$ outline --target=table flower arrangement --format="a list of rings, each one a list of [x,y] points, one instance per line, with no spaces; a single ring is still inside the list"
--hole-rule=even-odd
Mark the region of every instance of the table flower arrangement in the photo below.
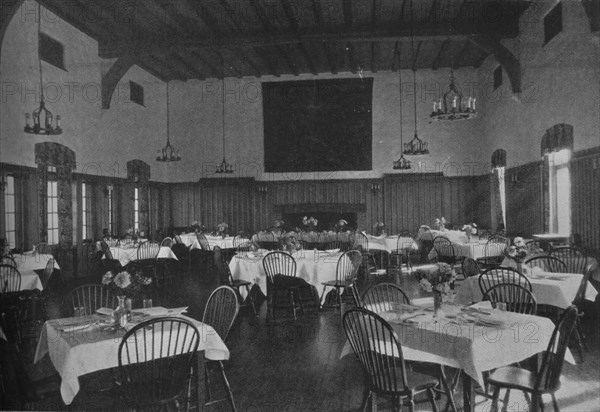
[[[386,234],[385,231],[385,226],[384,222],[376,222],[373,227],[374,227],[374,232],[375,236],[381,236]]]
[[[281,236],[279,240],[280,244],[280,249],[289,253],[293,253],[297,251],[302,249],[302,245],[299,241],[295,232],[287,232]]]
[[[434,312],[436,315],[441,306],[441,303],[449,300],[449,295],[451,294],[453,284],[456,279],[456,273],[453,267],[446,263],[437,263],[435,269],[431,270],[420,269],[415,272],[415,274],[420,281],[421,288],[425,291],[434,293]]]
[[[342,219],[341,219],[335,224],[334,228],[336,232],[343,232],[348,230],[348,223],[346,220]]]
[[[193,221],[192,223],[191,221],[190,227],[195,233],[200,232],[204,230],[204,225],[197,221]]]
[[[464,231],[466,235],[468,240],[470,241],[471,235],[476,235],[477,233],[477,225],[474,223],[468,223],[464,225],[463,224],[462,231]]]
[[[305,230],[313,231],[317,227],[318,223],[317,219],[311,216],[310,218],[306,216],[304,216],[302,222],[304,226]]]
[[[527,267],[523,265],[524,261],[531,256],[539,253],[543,253],[542,249],[534,245],[530,248],[522,237],[515,237],[512,242],[512,245],[507,248],[505,252],[505,260],[503,261],[503,265],[515,268],[520,272],[523,273],[527,271]]]
[[[131,227],[127,229],[127,230],[124,237],[125,243],[124,241],[125,245],[126,245],[130,243],[137,243],[139,236],[140,238],[140,234],[139,230],[135,230]]]
[[[223,238],[225,238],[227,236],[228,224],[224,222],[222,222],[217,225],[217,235],[219,235]]]
[[[151,284],[152,279],[144,276],[139,273],[130,273],[124,270],[119,272],[109,271],[105,273],[102,279],[102,284],[110,289],[119,296],[125,296],[131,298],[135,297],[142,289],[143,287]]]
[[[436,217],[434,226],[435,226],[437,230],[443,231],[445,228],[446,221],[444,217],[442,216],[441,218],[437,218]]]

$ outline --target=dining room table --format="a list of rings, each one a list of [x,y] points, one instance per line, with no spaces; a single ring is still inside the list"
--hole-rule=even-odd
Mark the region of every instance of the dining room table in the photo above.
[[[463,411],[473,411],[475,406],[474,382],[484,387],[484,372],[523,361],[546,350],[554,329],[554,323],[549,318],[503,311],[491,308],[491,302],[482,302],[469,306],[454,304],[447,305],[436,317],[432,309],[433,299],[412,300],[410,305],[395,304],[390,306],[387,311],[378,314],[392,326],[398,336],[405,360],[438,364],[458,369],[461,374],[463,390]],[[342,350],[340,357],[354,353],[347,341]],[[569,351],[564,359],[571,363],[575,363],[573,356]]]
[[[457,257],[465,257],[475,259],[486,257],[485,252],[485,248],[487,243],[487,239],[480,239],[477,237],[472,237],[471,239],[461,238],[460,241],[451,241],[451,243],[454,253]],[[435,248],[432,248],[428,255],[428,259],[430,260],[438,256]]]
[[[221,236],[209,234],[205,234],[206,239],[211,251],[215,246],[219,246],[222,249],[235,249],[233,236]],[[181,240],[190,250],[195,249],[203,249],[197,237],[197,233],[186,233],[179,235]]]
[[[296,263],[296,276],[319,290],[323,287],[320,283],[335,280],[336,278],[337,263],[343,254],[339,249],[325,250],[326,251],[316,250],[301,250],[292,254]],[[235,254],[229,264],[230,269],[234,279],[248,281],[259,286],[264,295],[267,296],[267,277],[263,265],[263,259],[271,251],[263,249],[257,251],[253,251],[241,254]],[[245,291],[242,289],[243,296],[245,299]],[[322,296],[323,304],[326,296]]]
[[[560,273],[546,272],[538,268],[538,270],[532,270],[526,275],[530,282],[532,287],[532,292],[538,304],[553,306],[558,308],[565,309],[571,305],[579,289],[583,275],[572,273]],[[457,286],[456,298],[456,302],[467,304],[474,302],[478,302],[483,299],[483,295],[480,289],[478,276],[473,276],[465,279]],[[585,299],[594,302],[598,293],[594,287],[588,282],[588,286],[586,289]]]
[[[43,288],[38,272],[44,270],[49,260],[54,259],[54,270],[60,270],[60,266],[51,254],[40,254],[33,252],[26,252],[21,254],[13,254],[13,258],[16,264],[17,269],[21,275],[21,283],[20,290],[22,291],[39,289],[42,292]]]
[[[74,318],[53,319],[46,321],[42,328],[35,354],[34,363],[38,362],[47,354],[61,378],[60,393],[65,404],[70,405],[80,390],[79,377],[102,370],[118,367],[118,351],[120,342],[128,329],[141,322],[155,317],[174,316],[186,319],[195,325],[200,334],[198,351],[204,355],[199,361],[203,361],[204,356],[213,360],[229,360],[229,350],[217,333],[211,326],[198,321],[184,315],[185,308],[170,309],[159,307],[133,310],[132,322],[127,324],[126,328],[118,328],[111,324],[110,317],[106,308],[92,315]],[[199,386],[200,393],[204,394],[204,388]],[[203,373],[199,373],[199,378],[203,378]]]
[[[138,246],[132,243],[133,244],[122,246],[113,246],[109,247],[109,248],[114,259],[118,260],[120,262],[121,266],[125,267],[129,263],[137,260],[137,254]],[[156,257],[158,259],[169,259],[178,260],[177,256],[173,252],[170,247],[165,246],[161,246]],[[97,245],[98,250],[101,250],[100,242],[98,242]],[[103,255],[103,259],[107,258]]]
[[[400,251],[414,251],[418,250],[418,246],[414,239],[406,236],[392,235],[380,235],[378,236],[366,234],[368,242],[369,251],[377,250],[392,253],[390,252],[398,250],[400,245]]]

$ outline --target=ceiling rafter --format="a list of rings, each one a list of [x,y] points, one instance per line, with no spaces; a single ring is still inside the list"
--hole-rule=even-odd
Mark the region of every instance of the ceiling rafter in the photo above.
[[[381,2],[378,0],[372,0],[371,17],[371,30],[372,32],[376,30],[377,24],[379,18],[379,14],[381,6]],[[374,74],[378,69],[378,63],[377,61],[380,50],[380,46],[378,42],[371,42],[371,70]]]
[[[92,19],[83,17],[83,8],[78,3],[68,2],[55,2],[42,0],[38,3],[53,13],[60,16],[65,15],[69,16],[69,22],[76,28],[92,38],[100,38],[109,37],[116,39],[113,33],[105,25],[97,23]]]
[[[265,63],[269,70],[274,76],[279,77],[280,77],[280,73],[276,68],[274,63],[272,59],[268,54],[269,53],[264,52],[262,48],[256,47],[255,46],[254,51]]]
[[[178,63],[185,68],[188,72],[192,73],[194,78],[202,80],[206,79],[206,75],[196,67],[188,62],[185,58],[178,53],[174,51],[169,57]]]
[[[289,0],[280,0],[281,3],[284,10],[284,12],[289,23],[295,33],[300,33],[300,28]],[[317,75],[318,73],[315,66],[313,61],[305,45],[300,42],[297,46],[307,65],[310,71],[313,75]]]
[[[204,55],[201,55],[196,52],[192,52],[188,54],[185,55],[189,58],[208,68],[212,73],[212,77],[219,78],[221,77],[221,74],[220,69],[215,66],[208,60],[204,58]]]
[[[516,94],[521,93],[521,70],[520,61],[503,45],[501,43],[499,39],[488,36],[474,36],[469,37],[478,47],[493,55],[503,68],[507,74],[511,83],[512,91]]]
[[[131,56],[125,56],[117,59],[112,65],[106,73],[102,75],[101,84],[101,101],[103,109],[109,109],[113,94],[116,87],[123,76],[137,61]]]
[[[270,34],[276,33],[276,30],[272,23],[266,18],[266,13],[257,0],[250,0],[251,4],[254,9],[266,32]],[[275,48],[277,52],[283,59],[287,65],[293,75],[298,76],[299,74],[298,68],[294,64],[286,50],[280,46],[276,44]]]
[[[446,39],[441,45],[439,48],[438,52],[432,64],[432,70],[436,70],[440,67],[441,57],[446,48],[450,44],[450,40]]]

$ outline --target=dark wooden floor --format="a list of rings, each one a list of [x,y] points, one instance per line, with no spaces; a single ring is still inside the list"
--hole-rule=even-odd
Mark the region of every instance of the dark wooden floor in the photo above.
[[[256,319],[248,309],[243,309],[226,343],[231,351],[231,360],[226,363],[227,374],[234,392],[238,411],[350,411],[359,409],[363,390],[361,370],[353,355],[340,359],[340,353],[345,341],[338,312],[334,309],[316,310],[314,302],[308,302],[307,312],[296,321],[289,316],[273,325],[265,325],[265,305],[261,306],[260,316]],[[600,381],[599,362],[600,354],[598,318],[588,316],[585,320],[587,343],[584,363],[577,365],[566,364],[563,371],[563,386],[558,392],[558,401],[562,411],[600,411]],[[182,275],[173,285],[169,292],[156,297],[156,304],[172,307],[189,305],[189,316],[200,320],[206,299],[217,283],[216,276],[197,273],[190,275]],[[51,317],[61,316],[61,291],[67,291],[81,283],[98,282],[99,279],[80,279],[56,284],[51,307]],[[98,392],[87,393],[81,392],[71,406],[72,410],[98,409],[109,405],[99,400]],[[31,376],[40,377],[55,373],[47,355],[41,362],[28,367]],[[522,395],[512,392],[509,411],[525,411],[529,408]],[[61,410],[67,408],[57,396],[38,406],[46,410]],[[412,296],[418,293],[418,288],[412,279],[405,277],[400,281]],[[35,349],[35,338],[24,343],[23,351],[31,360]],[[477,410],[489,410],[489,401],[479,396]],[[20,405],[11,403],[10,396],[2,407],[6,409],[14,409]],[[210,410],[229,410],[227,403],[223,403]],[[419,403],[416,410],[430,410],[428,403]],[[12,389],[13,382],[9,382],[8,391]],[[386,410],[386,404],[381,404],[382,410]],[[463,397],[455,396],[459,402]]]

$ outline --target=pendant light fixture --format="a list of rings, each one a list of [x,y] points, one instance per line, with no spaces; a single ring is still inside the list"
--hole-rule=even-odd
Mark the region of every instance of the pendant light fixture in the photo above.
[[[414,43],[414,23],[413,0],[411,0],[410,6],[411,10],[411,44],[413,63],[413,96],[414,118],[414,138],[408,143],[404,144],[403,154],[408,155],[421,155],[429,153],[428,144],[420,139],[419,139],[417,131],[417,113],[416,80],[416,59]]]
[[[222,83],[222,135],[223,155],[223,159],[221,163],[216,166],[215,173],[222,174],[229,174],[233,173],[233,165],[227,163],[226,159],[225,136],[225,81],[224,62],[222,59],[222,72],[223,76]]]
[[[56,115],[56,125],[53,125],[53,115],[45,106],[44,94],[43,77],[41,51],[41,7],[38,3],[38,58],[40,82],[40,102],[39,107],[34,110],[31,114],[27,113],[25,114],[26,122],[24,129],[25,132],[30,134],[47,135],[58,135],[62,134],[61,123],[61,119],[60,115]],[[33,125],[30,124],[31,116],[33,119]]]
[[[173,162],[181,160],[180,152],[170,143],[170,129],[169,90],[169,82],[167,82],[166,93],[166,109],[167,131],[167,141],[165,146],[157,152],[159,153],[156,160],[160,162]]]
[[[393,169],[400,170],[406,170],[411,169],[411,162],[405,158],[402,152],[403,148],[403,119],[402,102],[403,98],[402,93],[401,68],[400,63],[400,54],[396,53],[398,60],[398,70],[399,88],[400,106],[399,104],[400,112],[400,142],[401,154],[400,158],[395,161],[394,160]]]

